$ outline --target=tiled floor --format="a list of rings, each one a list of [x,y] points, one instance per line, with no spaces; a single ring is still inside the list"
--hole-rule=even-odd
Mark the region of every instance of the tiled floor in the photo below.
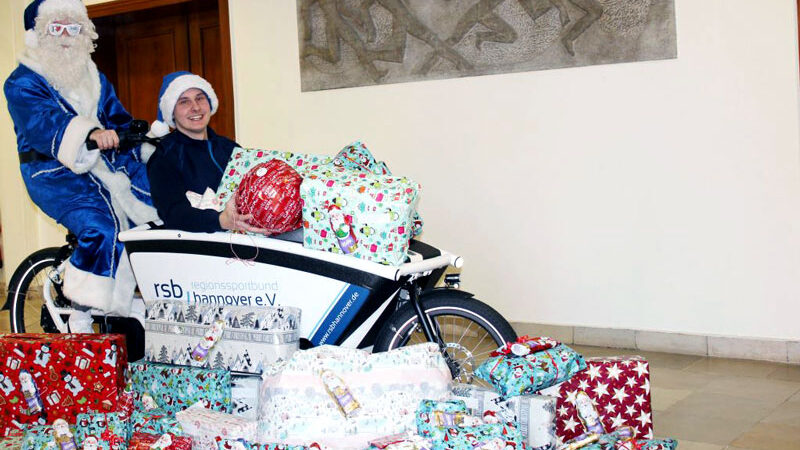
[[[651,367],[652,399],[655,434],[659,437],[673,437],[679,440],[679,450],[719,450],[723,449],[780,450],[800,450],[800,366],[752,361],[723,359],[654,352],[646,352],[575,345],[574,348],[586,356],[606,356],[638,354],[648,358]],[[0,333],[9,331],[8,312],[4,310],[0,315]],[[0,280],[0,298],[4,302],[6,297],[5,286]]]

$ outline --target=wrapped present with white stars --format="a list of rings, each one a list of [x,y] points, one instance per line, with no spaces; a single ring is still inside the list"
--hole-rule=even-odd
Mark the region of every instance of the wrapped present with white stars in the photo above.
[[[639,356],[626,356],[622,357],[602,357],[586,359],[587,368],[561,384],[543,390],[538,393],[557,397],[556,410],[556,434],[561,442],[566,442],[584,433],[608,433],[625,426],[632,427],[636,439],[648,439],[653,437],[653,429],[650,390],[649,365],[646,359]]]

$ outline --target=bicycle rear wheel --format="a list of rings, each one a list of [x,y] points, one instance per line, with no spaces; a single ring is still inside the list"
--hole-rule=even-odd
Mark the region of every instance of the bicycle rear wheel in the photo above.
[[[445,346],[446,358],[450,360],[453,378],[458,382],[487,385],[480,380],[474,379],[473,373],[476,368],[487,359],[490,353],[506,343],[516,339],[516,334],[508,322],[496,310],[476,299],[433,294],[421,300],[423,311],[432,321]],[[406,304],[393,314],[382,327],[376,339],[373,351],[378,352],[415,344],[427,342],[412,304]]]
[[[40,250],[27,257],[18,267],[12,276],[8,288],[8,303],[10,307],[10,314],[11,330],[16,333],[55,333],[59,332],[45,305],[45,286],[49,290],[48,295],[56,301],[60,301],[61,274],[56,266],[60,248],[53,247]]]

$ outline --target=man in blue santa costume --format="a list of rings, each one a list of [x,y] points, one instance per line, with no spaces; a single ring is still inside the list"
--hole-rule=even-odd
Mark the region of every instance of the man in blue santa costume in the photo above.
[[[126,129],[132,119],[116,96],[112,86],[91,60],[97,34],[81,0],[34,0],[25,10],[24,17],[26,50],[18,66],[5,82],[4,90],[17,137],[21,174],[30,197],[43,211],[77,236],[78,243],[64,270],[63,293],[77,306],[69,321],[71,331],[91,332],[91,317],[86,310],[93,308],[120,316],[139,315],[144,305],[132,305],[135,282],[124,247],[117,239],[118,232],[158,218],[151,204],[145,164],[150,152],[138,149],[117,154],[112,149],[120,143],[115,130]],[[87,150],[86,139],[94,140],[100,149]]]

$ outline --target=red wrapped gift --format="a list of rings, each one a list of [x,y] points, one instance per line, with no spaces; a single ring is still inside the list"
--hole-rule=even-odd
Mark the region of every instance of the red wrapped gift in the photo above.
[[[252,214],[251,224],[266,229],[271,233],[281,233],[300,228],[302,207],[299,191],[302,177],[286,163],[276,159],[257,165],[244,175],[237,191],[236,204],[238,211],[242,214]]]
[[[192,450],[192,439],[188,437],[177,436],[171,433],[166,433],[161,435],[142,433],[134,433],[128,445],[128,450],[150,450],[154,449],[169,450]]]
[[[18,427],[20,423],[33,423],[43,417],[50,423],[60,417],[73,425],[77,414],[88,412],[110,412],[116,409],[119,391],[124,387],[124,371],[127,364],[127,358],[124,335],[111,334],[0,334],[0,418],[0,425],[5,429]]]
[[[598,424],[591,419],[593,409],[604,432],[611,432],[623,426],[630,426],[634,431],[634,438],[651,439],[653,426],[650,393],[649,364],[644,358],[638,356],[586,358],[587,368],[563,383],[538,392],[538,394],[556,396],[556,436],[565,442],[583,433],[596,432]]]

